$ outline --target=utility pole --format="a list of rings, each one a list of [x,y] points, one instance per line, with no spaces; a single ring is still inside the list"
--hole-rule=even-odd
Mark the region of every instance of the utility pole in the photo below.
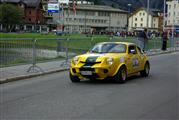
[[[166,0],[164,0],[164,3],[163,10],[164,8],[163,13],[163,32],[165,29],[165,21],[166,9]]]
[[[128,12],[127,21],[127,29],[129,30],[130,27],[129,22],[129,17],[131,13],[131,8],[132,4],[128,3],[130,4],[127,4],[128,8]],[[132,24],[131,27],[132,29]]]
[[[175,9],[173,5],[172,18],[172,34],[171,38],[172,36],[171,43],[171,48],[175,47],[174,46],[174,33],[175,25],[174,18],[175,20],[174,15],[175,17],[174,13]]]
[[[147,0],[147,30],[149,27],[149,8],[150,0]]]

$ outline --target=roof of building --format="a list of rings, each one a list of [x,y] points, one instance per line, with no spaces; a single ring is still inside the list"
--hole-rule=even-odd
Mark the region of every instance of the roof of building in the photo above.
[[[153,16],[154,17],[158,17],[159,16],[158,13],[162,13],[162,11],[158,9],[149,9],[149,14]],[[147,13],[147,8],[144,8],[142,7],[138,9],[133,12],[129,17],[130,17],[135,14],[142,10],[146,11]]]
[[[7,2],[14,3],[18,3],[22,0],[0,0],[0,2]]]
[[[21,0],[29,7],[36,7],[40,4],[40,0]]]
[[[36,7],[40,4],[40,0],[0,0],[0,2],[14,3],[18,3],[22,2],[23,3],[28,7]]]
[[[115,8],[114,8],[110,6],[96,5],[78,5],[77,4],[76,9],[87,10],[89,10],[94,11],[92,10],[97,11],[106,11],[115,12],[128,13],[128,11],[123,10]],[[69,6],[65,6],[66,8]]]

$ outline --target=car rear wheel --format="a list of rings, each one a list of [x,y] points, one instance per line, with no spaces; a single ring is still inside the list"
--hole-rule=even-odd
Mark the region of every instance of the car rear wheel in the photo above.
[[[122,66],[119,70],[117,74],[114,76],[114,80],[118,83],[125,83],[127,79],[127,71],[125,66]]]
[[[150,68],[150,64],[147,62],[144,67],[144,71],[143,69],[140,73],[142,77],[147,77],[149,74]]]
[[[73,76],[70,71],[70,80],[75,83],[80,82],[80,80],[77,76]]]

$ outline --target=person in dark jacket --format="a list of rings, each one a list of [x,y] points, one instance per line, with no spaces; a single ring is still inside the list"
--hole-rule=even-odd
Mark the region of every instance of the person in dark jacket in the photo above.
[[[168,32],[167,31],[163,31],[162,36],[162,49],[164,52],[167,48],[167,44],[168,36]]]
[[[143,31],[138,34],[138,38],[139,46],[143,51],[145,51],[147,46],[148,40],[147,29],[143,29],[145,30]]]

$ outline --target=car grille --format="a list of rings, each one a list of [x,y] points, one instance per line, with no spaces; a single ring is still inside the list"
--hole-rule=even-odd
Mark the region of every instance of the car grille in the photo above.
[[[98,64],[102,62],[84,62],[80,61],[81,63],[90,64]]]
[[[93,68],[88,68],[82,67],[84,68],[80,68],[80,71],[93,71],[94,73],[95,69]]]

